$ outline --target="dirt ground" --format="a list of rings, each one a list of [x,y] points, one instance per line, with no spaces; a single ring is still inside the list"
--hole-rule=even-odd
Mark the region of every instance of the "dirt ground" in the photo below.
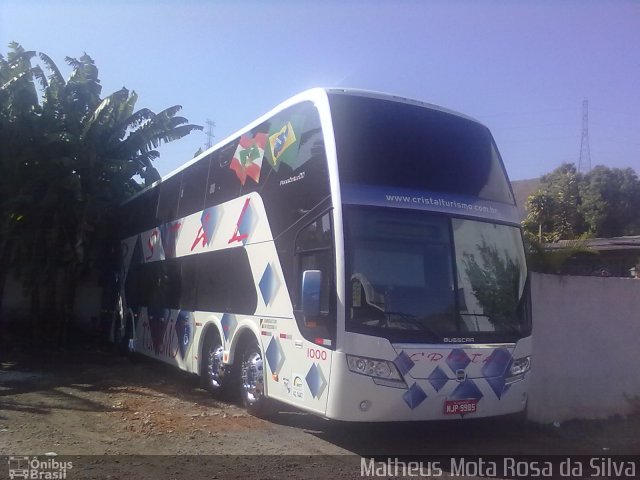
[[[76,460],[76,470],[66,478],[184,478],[185,472],[198,478],[359,478],[361,456],[472,455],[640,455],[640,417],[616,418],[604,421],[568,422],[560,426],[520,425],[505,421],[486,420],[408,424],[347,424],[329,421],[287,408],[280,408],[267,420],[252,417],[233,402],[216,400],[198,386],[198,378],[150,360],[132,363],[110,351],[108,347],[92,346],[66,351],[39,351],[35,357],[33,350],[4,349],[0,354],[0,455],[20,456],[55,454]],[[0,476],[7,471],[0,464]]]

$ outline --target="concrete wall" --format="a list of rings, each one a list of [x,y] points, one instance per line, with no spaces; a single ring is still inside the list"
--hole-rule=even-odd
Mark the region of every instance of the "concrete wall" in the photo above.
[[[640,279],[559,276],[534,274],[532,280],[534,335],[534,348],[529,403],[529,416],[531,420],[545,423],[580,418],[604,418],[617,414],[627,415],[640,406]],[[628,399],[636,396],[635,404]]]

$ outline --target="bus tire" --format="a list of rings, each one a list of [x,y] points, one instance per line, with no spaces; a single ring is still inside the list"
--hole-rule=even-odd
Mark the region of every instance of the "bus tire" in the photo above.
[[[262,353],[257,341],[255,338],[251,338],[244,346],[240,353],[240,392],[242,403],[247,412],[257,417],[262,417],[268,414],[268,410],[267,399],[264,394],[264,374]]]
[[[200,370],[200,379],[201,387],[210,392],[216,396],[222,396],[225,391],[225,374],[225,367],[223,361],[223,346],[218,333],[212,329],[207,332],[203,346]]]

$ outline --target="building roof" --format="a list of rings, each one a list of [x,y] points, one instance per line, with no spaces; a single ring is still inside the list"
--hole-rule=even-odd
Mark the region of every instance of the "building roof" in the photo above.
[[[552,250],[556,250],[569,247],[580,246],[597,251],[628,250],[638,250],[640,253],[640,236],[620,236],[622,237],[602,238],[596,238],[584,240],[562,240],[552,243],[547,243],[544,245],[545,249]]]

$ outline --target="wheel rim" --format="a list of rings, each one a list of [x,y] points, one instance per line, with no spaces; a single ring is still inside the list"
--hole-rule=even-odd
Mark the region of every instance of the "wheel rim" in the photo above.
[[[223,350],[222,346],[218,344],[214,344],[209,349],[207,357],[207,376],[209,383],[212,388],[220,388],[222,383],[223,359]]]
[[[257,352],[250,352],[243,362],[241,374],[244,396],[246,403],[250,406],[252,406],[259,402],[263,395],[263,361],[261,355]]]

